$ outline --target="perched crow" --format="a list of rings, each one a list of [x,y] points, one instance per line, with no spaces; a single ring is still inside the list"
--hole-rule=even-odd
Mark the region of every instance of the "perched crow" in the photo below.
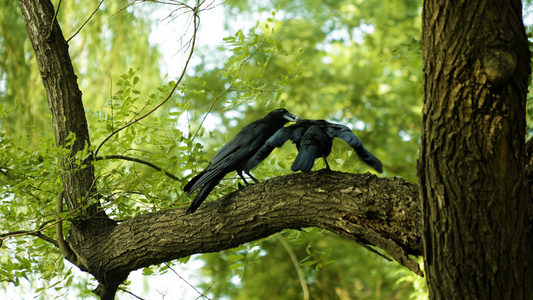
[[[346,126],[339,124],[331,123],[325,120],[300,120],[294,124],[280,129],[271,137],[266,142],[247,163],[243,169],[247,172],[252,169],[269,155],[275,147],[280,147],[289,139],[295,143],[298,149],[298,154],[293,163],[291,169],[295,172],[300,170],[305,172],[311,170],[316,158],[323,157],[326,164],[326,168],[330,169],[326,159],[331,152],[333,138],[337,137],[342,139],[350,145],[364,162],[379,172],[382,172],[382,162],[377,158],[364,147],[362,141]]]
[[[242,173],[245,164],[265,143],[277,130],[283,127],[285,123],[299,119],[296,115],[291,114],[285,109],[278,109],[271,112],[261,119],[255,121],[241,129],[239,133],[218,151],[211,160],[207,168],[190,180],[184,188],[188,196],[199,188],[202,187],[186,212],[190,213],[194,212],[200,205],[217,184],[221,181],[226,174],[232,171],[236,171],[246,184],[248,184]],[[257,184],[258,181],[249,173],[249,169],[244,172],[251,177]]]

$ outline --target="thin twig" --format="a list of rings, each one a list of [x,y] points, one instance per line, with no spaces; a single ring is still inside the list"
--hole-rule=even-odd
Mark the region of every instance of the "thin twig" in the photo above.
[[[57,18],[57,14],[58,15],[62,0],[59,0],[59,2],[56,10],[55,11],[51,24],[49,32],[49,37],[51,36],[53,28],[54,22],[55,22]]]
[[[234,86],[233,82],[229,87],[222,92],[212,103],[210,107],[206,113],[194,135],[193,135],[191,139],[193,142],[195,138],[202,127],[204,122],[209,114],[210,114],[216,103],[219,99],[229,91],[233,91],[230,89]],[[252,53],[251,53],[242,61],[241,62],[237,71],[237,75],[241,70],[244,63],[248,62],[262,46],[266,40],[266,36],[254,50]]]
[[[194,50],[195,46],[198,27],[197,19],[199,18],[198,13],[198,7],[194,7],[193,11],[194,29],[191,48],[187,59],[181,75],[175,84],[172,89],[164,100],[151,110],[142,116],[129,122],[111,133],[111,134],[104,139],[97,148],[93,155],[95,157],[100,149],[103,145],[105,143],[112,137],[117,133],[126,128],[138,122],[154,112],[156,110],[168,101],[171,97],[184,77],[186,73],[187,68],[191,60]]]
[[[8,238],[18,236],[30,235],[35,236],[44,240],[52,244],[57,247],[58,247],[58,245],[57,241],[43,234],[41,231],[45,229],[44,227],[43,229],[35,230],[20,231],[16,231],[0,234],[0,240],[3,240],[2,241],[6,238]],[[48,228],[49,226],[45,227]]]
[[[36,232],[41,231],[49,227],[49,226],[46,227],[44,226],[54,221],[50,220],[42,223],[37,230],[22,230],[5,233],[0,234],[0,238],[9,237],[14,236],[32,234],[30,235],[35,235]],[[21,223],[19,222],[15,222],[15,223],[8,225],[11,226],[14,224]]]
[[[166,262],[164,264],[176,275],[187,284],[197,292],[197,293],[201,295],[198,297],[202,297],[202,296],[208,299],[210,299],[205,294],[208,290],[208,289],[202,293],[186,280],[182,277]]]
[[[211,289],[215,282],[213,281],[209,286],[202,294],[195,298],[195,300],[200,298],[203,297],[208,298],[206,299],[212,300],[206,296],[206,293]]]
[[[40,231],[38,231],[34,233],[29,234],[35,236],[54,245],[54,246],[58,247],[57,241],[45,235]]]
[[[69,41],[76,36],[89,21],[98,10],[102,4],[103,4],[104,0],[101,0],[101,1],[97,7],[92,13],[89,17],[81,26],[66,42],[67,42],[67,45]]]
[[[289,255],[292,262],[297,272],[300,283],[302,287],[303,293],[303,298],[304,300],[308,300],[309,298],[309,290],[304,277],[303,272],[297,259],[296,256],[284,238],[279,235],[277,235],[278,240],[279,240]]]
[[[230,86],[219,95],[218,95],[212,103],[208,110],[205,114],[195,133],[191,138],[191,141],[194,141],[199,131],[202,127],[207,117],[210,113],[219,99],[229,91],[232,86],[233,88],[233,84],[230,85]]]
[[[111,159],[120,159],[134,162],[143,164],[149,166],[158,171],[163,171],[169,177],[175,180],[181,180],[169,172],[158,166],[154,164],[144,160],[137,158],[130,157],[121,155],[108,155],[110,156],[103,157],[99,156],[94,158],[94,161],[97,161]]]
[[[142,298],[125,289],[126,288],[118,287],[118,289],[129,294],[138,299],[143,300],[145,299],[143,298]]]

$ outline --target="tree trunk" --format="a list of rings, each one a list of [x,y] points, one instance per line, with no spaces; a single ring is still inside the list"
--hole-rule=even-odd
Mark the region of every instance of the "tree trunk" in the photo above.
[[[532,207],[525,181],[525,108],[530,71],[530,53],[521,14],[521,1],[465,1],[425,0],[423,10],[423,49],[425,89],[422,135],[418,168],[423,220],[423,248],[430,298],[437,299],[529,299],[533,293],[533,257],[530,220],[526,212]]]
[[[68,45],[57,22],[54,18],[54,8],[50,0],[19,0],[21,11],[26,24],[26,28],[34,50],[42,80],[46,91],[53,122],[57,147],[70,147],[70,154],[61,161],[64,169],[62,176],[64,192],[61,201],[65,201],[69,210],[77,215],[73,220],[69,236],[69,250],[74,253],[63,253],[65,257],[83,270],[91,272],[104,286],[111,286],[109,291],[103,287],[101,295],[107,295],[107,299],[113,299],[116,288],[127,276],[127,274],[108,280],[92,270],[92,262],[87,261],[86,257],[90,257],[90,252],[99,251],[98,242],[111,232],[115,225],[99,207],[97,202],[92,205],[85,205],[89,199],[94,198],[95,192],[95,184],[94,169],[90,161],[82,168],[71,163],[77,153],[90,145],[88,126],[82,101],[82,97],[68,52]],[[75,138],[75,142],[68,146],[70,138]],[[72,132],[74,136],[69,137]]]

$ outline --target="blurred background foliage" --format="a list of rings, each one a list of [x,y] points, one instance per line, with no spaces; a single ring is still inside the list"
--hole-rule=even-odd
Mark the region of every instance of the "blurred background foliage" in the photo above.
[[[102,204],[114,219],[125,219],[147,211],[187,206],[189,199],[183,195],[182,188],[191,176],[202,170],[215,152],[243,126],[281,106],[303,118],[328,120],[348,125],[384,164],[384,176],[399,176],[416,183],[416,161],[420,132],[423,89],[421,46],[421,2],[411,0],[245,1],[227,0],[223,4],[204,2],[200,14],[201,26],[192,62],[178,91],[164,106],[149,117],[119,133],[103,146],[98,154],[101,158],[119,154],[144,159],[162,167],[181,178],[177,181],[143,165],[117,159],[102,159],[95,163]],[[57,17],[68,42],[86,108],[93,151],[111,132],[149,110],[164,99],[180,73],[192,35],[191,14],[175,0],[166,5],[145,1],[123,1],[99,2],[63,1]],[[309,228],[301,231],[289,231],[227,251],[196,256],[193,260],[202,261],[201,268],[187,271],[211,299],[296,299],[309,295],[309,299],[390,299],[425,298],[425,282],[394,262],[390,262],[354,243],[318,229]],[[54,217],[55,198],[60,189],[60,160],[65,151],[54,146],[53,128],[45,94],[17,1],[0,0],[3,10],[0,16],[0,208],[0,233],[43,228],[46,235],[54,236],[53,228],[45,225]],[[19,237],[5,241],[0,250],[0,286],[20,285],[23,278],[30,282],[30,287],[45,299],[49,295],[91,297],[89,278],[74,274],[51,245],[37,238]],[[296,147],[289,143],[277,150],[253,172],[261,180],[289,173]],[[336,141],[329,162],[334,170],[349,172],[369,172],[345,143]],[[216,199],[237,187],[238,180],[228,177],[208,199]],[[184,261],[145,269],[145,275],[167,273],[169,266],[187,267]],[[223,16],[219,23],[201,17],[213,9]],[[175,22],[182,22],[183,34],[167,29]],[[224,32],[223,38],[209,36],[215,27]],[[527,0],[524,12],[527,19],[531,5]],[[323,163],[317,159],[314,169],[324,168]],[[75,32],[97,10],[80,32]],[[79,162],[90,152],[79,153]]]
[[[351,126],[370,150],[384,162],[386,176],[401,176],[410,181],[416,181],[415,165],[420,131],[422,96],[423,96],[420,39],[420,1],[305,1],[257,2],[230,1],[224,6],[226,15],[245,20],[254,19],[258,22],[253,30],[242,30],[251,42],[257,34],[257,44],[251,44],[249,53],[254,53],[240,68],[240,73],[233,73],[221,78],[228,69],[228,65],[214,64],[208,58],[194,69],[195,75],[206,82],[204,86],[192,87],[207,93],[195,93],[188,96],[191,110],[200,114],[215,101],[217,96],[228,90],[215,104],[213,109],[221,120],[223,131],[228,130],[228,139],[243,125],[264,115],[265,108],[285,107],[302,118],[331,120]],[[270,238],[257,245],[247,245],[246,249],[239,249],[201,256],[205,263],[201,278],[211,278],[201,286],[218,296],[223,295],[230,299],[303,299],[304,291],[296,269],[301,268],[311,299],[406,299],[412,296],[424,298],[424,288],[417,288],[421,280],[411,277],[404,281],[407,271],[354,243],[327,233],[315,243],[308,242],[309,232],[297,233],[291,231],[281,234],[292,248],[287,251],[278,238]],[[262,178],[287,173],[294,156],[294,146],[288,143],[253,172]],[[344,143],[337,142],[330,160],[333,169],[351,172],[362,172],[370,170],[360,162]],[[305,265],[317,252],[325,254],[325,259],[333,262],[317,270],[318,263]],[[226,26],[231,33],[241,30],[240,24],[228,17]],[[238,125],[224,116],[237,109]],[[294,266],[288,252],[292,251],[302,265]],[[247,258],[253,250],[259,247],[259,257]],[[323,168],[322,162],[317,161],[315,169]],[[236,253],[245,256],[234,262]],[[226,50],[229,39],[220,49]],[[230,48],[246,46],[230,44]],[[267,42],[257,47],[264,38]],[[225,134],[213,133],[213,137]]]

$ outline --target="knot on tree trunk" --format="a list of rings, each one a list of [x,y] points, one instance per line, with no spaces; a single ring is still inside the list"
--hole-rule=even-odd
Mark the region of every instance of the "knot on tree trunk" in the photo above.
[[[516,69],[517,63],[517,59],[515,54],[511,52],[502,49],[494,48],[490,48],[485,51],[482,55],[481,61],[483,70],[489,81],[495,85],[501,85],[509,81]]]

